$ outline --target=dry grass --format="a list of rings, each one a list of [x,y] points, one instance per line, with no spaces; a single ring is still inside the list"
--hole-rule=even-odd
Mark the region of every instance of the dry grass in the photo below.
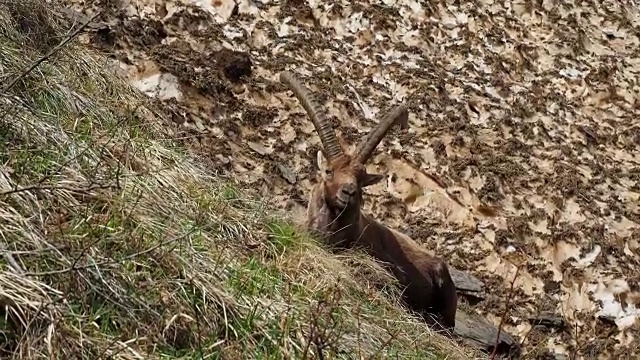
[[[425,325],[398,306],[394,290],[364,286],[363,278],[342,260],[329,254],[283,217],[229,180],[213,177],[200,163],[167,137],[146,100],[104,70],[105,60],[94,56],[72,41],[1,95],[0,103],[0,241],[4,254],[0,263],[0,356],[22,359],[175,358],[358,358],[469,358],[467,352],[430,333]],[[63,39],[65,33],[44,8],[31,3],[20,5],[0,4],[0,70],[3,88]],[[387,275],[368,259],[354,255],[349,260],[388,282]]]

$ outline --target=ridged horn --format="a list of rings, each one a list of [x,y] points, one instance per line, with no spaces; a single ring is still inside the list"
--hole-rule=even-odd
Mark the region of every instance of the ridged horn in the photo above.
[[[386,134],[394,124],[399,124],[404,130],[408,125],[408,111],[405,105],[401,104],[392,109],[380,122],[377,127],[373,128],[364,140],[359,145],[355,153],[356,159],[359,163],[364,165],[370,158],[375,149],[382,140]]]
[[[343,153],[343,151],[339,143],[335,132],[328,120],[325,113],[322,108],[315,100],[310,90],[305,87],[294,74],[288,71],[282,71],[279,77],[281,82],[287,85],[302,105],[311,119],[323,145],[325,156],[330,160],[335,158]]]

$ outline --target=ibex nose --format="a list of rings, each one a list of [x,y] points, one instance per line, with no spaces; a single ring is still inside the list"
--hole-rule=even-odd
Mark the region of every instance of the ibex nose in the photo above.
[[[342,188],[342,192],[347,195],[352,196],[356,193],[356,185],[351,183],[349,184],[345,184]]]

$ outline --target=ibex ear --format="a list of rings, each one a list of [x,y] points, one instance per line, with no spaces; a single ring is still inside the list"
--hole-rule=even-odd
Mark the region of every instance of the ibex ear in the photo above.
[[[366,173],[362,181],[362,187],[366,187],[377,183],[384,179],[384,176],[380,174],[372,174]]]
[[[328,168],[328,164],[326,159],[321,149],[317,153],[317,164],[318,170],[321,176],[324,178],[327,172]]]

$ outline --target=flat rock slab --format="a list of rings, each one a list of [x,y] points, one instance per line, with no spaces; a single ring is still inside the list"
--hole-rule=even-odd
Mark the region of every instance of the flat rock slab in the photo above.
[[[474,314],[470,314],[458,309],[456,317],[455,335],[462,340],[465,344],[474,348],[490,354],[492,353],[497,343],[498,347],[497,355],[504,358],[519,358],[521,353],[520,344],[515,338],[504,330],[501,331],[498,339],[498,328],[483,318]]]
[[[450,266],[449,271],[457,290],[462,293],[482,298],[484,293],[484,283],[472,275],[454,268]]]

